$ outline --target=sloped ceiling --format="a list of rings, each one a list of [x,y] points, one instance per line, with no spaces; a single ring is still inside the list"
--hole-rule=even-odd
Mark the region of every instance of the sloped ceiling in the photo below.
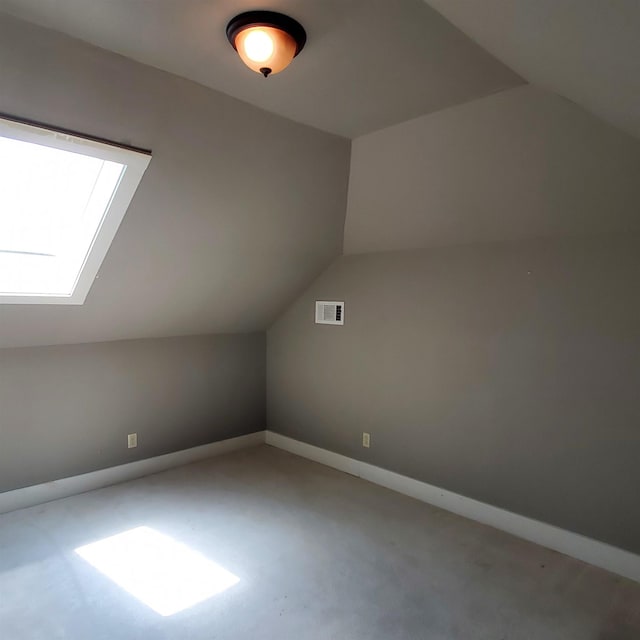
[[[421,0],[274,0],[266,1],[231,0],[0,0],[0,10],[73,36],[128,57],[193,80],[299,122],[348,137],[352,137],[516,85],[523,81]],[[307,47],[286,72],[265,80],[245,68],[226,40],[224,29],[228,20],[241,11],[259,8],[283,11],[302,22],[308,33]]]
[[[631,134],[640,137],[640,1],[631,0],[425,0],[429,4],[478,43],[530,82],[562,95]]]
[[[128,338],[265,330],[285,305],[343,250],[351,253],[551,235],[636,230],[638,226],[640,144],[569,102],[535,87],[521,86],[522,80],[419,0],[279,0],[268,5],[302,20],[309,31],[309,47],[287,72],[266,81],[245,69],[224,39],[223,28],[229,16],[255,5],[230,0],[134,2],[122,0],[0,0],[1,8],[199,80],[199,84],[0,12],[0,112],[153,150],[153,160],[83,306],[0,306],[0,347],[87,342]],[[575,81],[595,101],[584,105],[628,130],[638,95],[630,92],[639,74],[626,81],[616,66],[609,81]],[[487,0],[481,12],[470,11],[475,3],[454,0],[446,5],[503,26],[505,39],[527,51],[537,32],[509,37],[498,0]],[[557,50],[560,68],[587,76],[576,34],[570,65]],[[612,69],[612,57],[593,66],[597,77]],[[610,105],[594,106],[604,95],[597,82],[612,90]],[[540,50],[547,76],[551,78],[552,59]],[[525,64],[502,59],[535,80]],[[354,136],[370,131],[354,140],[350,166],[351,141],[330,132]],[[613,16],[602,19],[611,40]],[[621,50],[633,50],[623,29]],[[638,63],[624,57],[625,74]],[[575,100],[567,83],[561,93]],[[605,3],[613,8],[628,7],[624,3]],[[348,215],[345,224],[350,169]]]
[[[287,302],[341,252],[349,165],[349,141],[290,121],[204,87],[59,34],[6,16],[0,16],[0,112],[10,114],[152,150],[154,156],[83,306],[0,305],[0,347],[87,342],[129,338],[264,330]]]
[[[353,142],[344,253],[413,249],[433,246],[508,241],[528,238],[640,231],[640,142],[563,98],[533,86],[527,85],[425,116],[359,138]]]

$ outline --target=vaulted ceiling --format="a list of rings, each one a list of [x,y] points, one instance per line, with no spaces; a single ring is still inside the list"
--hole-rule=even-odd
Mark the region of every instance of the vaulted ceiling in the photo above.
[[[278,0],[254,2],[245,0],[1,0],[0,10],[64,33],[213,88],[283,116],[337,134],[352,137],[519,84],[523,81],[421,0]],[[264,81],[245,68],[227,41],[224,32],[228,20],[242,11],[259,8],[282,11],[301,21],[308,33],[307,47],[285,73]]]
[[[344,253],[360,253],[488,242],[506,242],[533,238],[640,232],[640,142],[559,96],[528,84],[368,134],[353,141]]]
[[[267,327],[286,303],[342,251],[350,146],[347,140],[279,117],[213,90],[25,22],[0,16],[0,112],[151,150],[152,160],[83,305],[0,305],[0,347],[87,342],[130,338],[212,333],[260,331]]]
[[[640,1],[631,0],[425,0],[429,4],[483,47],[531,83],[560,94],[631,134],[640,137]]]
[[[243,0],[0,0],[0,112],[152,150],[154,157],[83,306],[0,305],[0,348],[203,333],[263,331],[312,279],[341,254],[552,235],[636,230],[640,144],[560,97],[525,84],[527,80],[566,97],[625,131],[639,134],[638,7],[627,0],[606,3],[595,0],[392,0],[276,0],[254,4]],[[309,34],[307,47],[286,72],[266,80],[246,69],[226,41],[223,27],[234,14],[252,8],[278,9],[302,21]]]

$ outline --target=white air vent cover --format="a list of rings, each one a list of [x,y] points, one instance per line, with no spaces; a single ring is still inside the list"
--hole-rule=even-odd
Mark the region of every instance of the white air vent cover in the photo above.
[[[316,309],[315,322],[319,324],[342,325],[344,324],[344,302],[332,301],[316,301]]]

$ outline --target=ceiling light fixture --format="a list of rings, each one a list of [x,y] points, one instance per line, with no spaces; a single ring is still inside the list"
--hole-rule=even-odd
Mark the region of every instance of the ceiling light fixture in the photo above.
[[[286,68],[304,47],[306,40],[306,33],[303,27],[295,20],[285,15],[270,11],[250,11],[238,15],[229,22],[226,29],[227,38],[247,67],[265,77],[278,73]]]

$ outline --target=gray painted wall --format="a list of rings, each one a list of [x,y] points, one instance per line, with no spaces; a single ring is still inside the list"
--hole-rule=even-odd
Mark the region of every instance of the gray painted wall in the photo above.
[[[637,492],[640,482],[640,405],[638,394],[640,370],[640,235],[568,240],[518,242],[344,257],[336,261],[269,330],[267,348],[268,427],[278,432],[633,551],[640,552],[640,515]],[[346,300],[344,327],[314,325],[315,299]],[[371,432],[371,450],[361,448],[361,431]]]
[[[290,300],[341,253],[351,144],[346,140],[284,119],[210,89],[59,34],[0,14],[0,111],[153,150],[153,158],[84,305],[80,306],[32,305],[0,305],[0,347],[79,343],[133,338],[263,331]]]
[[[0,350],[0,492],[117,465],[260,430],[265,426],[265,334],[245,334],[125,341],[78,345]],[[127,450],[127,433],[138,432],[138,448]]]

